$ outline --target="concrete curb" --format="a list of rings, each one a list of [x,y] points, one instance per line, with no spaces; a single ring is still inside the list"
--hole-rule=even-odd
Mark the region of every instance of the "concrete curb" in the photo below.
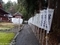
[[[15,40],[19,34],[19,33],[18,31],[14,38],[10,44],[11,45],[15,45],[16,40],[15,42]]]
[[[16,41],[16,39],[19,34],[22,30],[24,26],[24,24],[17,33],[10,44],[11,45],[15,45]]]

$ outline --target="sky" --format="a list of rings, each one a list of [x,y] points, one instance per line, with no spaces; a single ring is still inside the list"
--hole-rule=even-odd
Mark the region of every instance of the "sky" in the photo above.
[[[4,3],[6,3],[10,0],[3,0]],[[15,1],[17,4],[17,0],[11,0],[13,3]]]

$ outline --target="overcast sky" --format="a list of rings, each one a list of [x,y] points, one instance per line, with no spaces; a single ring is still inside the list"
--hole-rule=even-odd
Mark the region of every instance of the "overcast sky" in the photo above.
[[[3,2],[7,3],[9,0],[3,0]],[[14,1],[17,2],[17,0],[11,0],[13,3]]]

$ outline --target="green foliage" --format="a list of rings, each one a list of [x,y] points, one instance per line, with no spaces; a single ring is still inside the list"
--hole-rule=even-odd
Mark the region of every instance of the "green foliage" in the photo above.
[[[25,20],[27,20],[32,16],[34,16],[34,13],[39,12],[37,11],[41,8],[39,7],[40,5],[40,0],[18,0],[18,3],[13,2],[13,3],[9,1],[10,2],[6,2],[8,3],[4,5],[5,10],[6,10],[13,14],[17,12],[23,13],[22,14]],[[46,3],[45,0],[42,0],[42,4],[43,6],[47,4]]]
[[[6,4],[4,3],[3,2],[3,7],[7,12],[9,9],[11,5],[12,7],[13,3],[10,1],[9,0]]]
[[[26,21],[27,20],[32,16],[33,16],[37,9],[38,11],[39,9],[39,3],[41,3],[37,1],[39,0],[18,0],[18,4],[23,6],[24,7],[26,11],[26,15],[24,15],[26,19],[27,17]]]
[[[8,1],[6,4],[4,2],[3,5],[4,9],[8,12],[13,14],[17,12],[18,10],[18,4],[15,2]]]
[[[27,20],[32,16],[33,16],[35,11],[39,9],[38,4],[38,0],[18,0],[18,5],[17,3],[13,3],[10,1],[5,4],[4,5],[5,10],[6,10],[11,13],[13,14],[17,12],[17,11],[23,14],[24,19]]]
[[[0,45],[9,45],[13,38],[14,38],[15,34],[14,33],[10,33],[0,32]]]
[[[23,13],[22,14],[25,20],[27,18],[26,15],[27,17],[27,12],[24,6],[23,7],[24,0],[22,1],[23,0],[19,0],[22,2],[18,4],[18,3],[13,2],[13,3],[10,1],[9,0],[6,4],[2,4],[4,5],[4,9],[8,12],[11,12],[9,13],[13,14],[17,12]]]

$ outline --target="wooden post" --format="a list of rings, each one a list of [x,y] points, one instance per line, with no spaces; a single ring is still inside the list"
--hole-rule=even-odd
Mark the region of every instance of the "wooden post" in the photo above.
[[[37,37],[37,25],[36,27],[36,39]]]
[[[42,39],[42,45],[44,45],[44,40],[45,36],[44,38],[45,34],[45,30],[43,30]]]
[[[42,43],[42,29],[40,29],[40,38],[39,42]]]
[[[48,45],[48,35],[46,31],[46,45]]]
[[[40,27],[39,29],[39,43],[40,41]]]
[[[43,45],[46,45],[46,29],[45,31],[44,37],[44,41]]]
[[[37,26],[37,38],[39,41],[39,28]]]
[[[39,36],[39,43],[41,43],[41,29],[39,27],[39,33],[40,31]]]
[[[39,36],[40,32],[39,27],[38,29],[39,33],[38,34],[38,39],[40,38],[40,34]]]
[[[37,25],[36,27],[36,39],[37,37]]]
[[[35,27],[35,32],[34,33],[36,37],[36,25]]]
[[[37,27],[35,25],[35,36],[37,36]]]
[[[36,36],[38,40],[38,27],[36,25]]]

